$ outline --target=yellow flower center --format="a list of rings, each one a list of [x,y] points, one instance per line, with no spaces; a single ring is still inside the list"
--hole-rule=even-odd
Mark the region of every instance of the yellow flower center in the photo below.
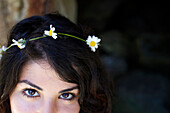
[[[93,41],[91,41],[90,44],[90,46],[93,46],[91,47],[95,46],[96,43]]]
[[[21,46],[20,45],[16,45],[19,46],[17,47],[21,49]]]
[[[49,31],[49,36],[52,36],[52,30]]]

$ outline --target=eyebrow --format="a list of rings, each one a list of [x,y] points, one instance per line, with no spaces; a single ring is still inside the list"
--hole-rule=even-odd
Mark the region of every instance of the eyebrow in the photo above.
[[[80,89],[78,88],[80,87],[76,86],[71,88],[65,89],[59,92],[60,93],[62,93],[70,91],[77,89]]]
[[[22,80],[18,83],[25,83],[39,90],[43,91],[43,89],[36,85],[27,80]]]
[[[36,85],[27,80],[22,80],[18,83],[25,83],[29,85],[42,91],[43,91],[43,89]],[[71,88],[65,89],[59,92],[60,93],[62,93],[70,91],[77,89],[80,89],[78,88],[80,87],[76,86]]]

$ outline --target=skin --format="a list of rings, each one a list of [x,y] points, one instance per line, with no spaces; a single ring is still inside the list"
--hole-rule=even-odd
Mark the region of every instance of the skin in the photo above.
[[[79,90],[76,84],[66,82],[60,79],[59,76],[51,66],[45,61],[29,61],[29,62],[25,64],[21,72],[21,77],[19,82],[14,90],[10,96],[10,101],[11,109],[12,113],[79,113],[80,109],[79,103],[78,102]]]

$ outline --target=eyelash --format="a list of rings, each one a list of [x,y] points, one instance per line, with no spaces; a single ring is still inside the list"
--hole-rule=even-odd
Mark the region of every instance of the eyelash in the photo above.
[[[39,92],[34,89],[33,89],[29,88],[31,89],[27,88],[23,90],[22,93],[23,95],[29,98],[33,98],[40,97],[39,93],[37,93]],[[76,96],[74,93],[71,93],[67,92],[69,93],[64,93],[62,94],[58,97],[59,99],[68,100],[70,101],[74,99]],[[29,94],[32,93],[34,94]],[[68,97],[65,97],[66,96]]]

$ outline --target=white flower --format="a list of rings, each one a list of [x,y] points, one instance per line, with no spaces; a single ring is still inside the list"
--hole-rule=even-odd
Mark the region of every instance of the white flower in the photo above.
[[[26,41],[23,39],[19,39],[17,42],[15,39],[12,40],[14,43],[10,45],[12,46],[16,45],[21,49],[25,48]]]
[[[52,36],[55,40],[57,37],[57,33],[53,32],[55,31],[55,27],[52,27],[52,25],[50,25],[50,31],[45,30],[44,33],[45,35],[50,36]]]
[[[0,53],[5,52],[7,48],[4,46],[3,45],[0,49]]]
[[[6,51],[7,48],[4,46],[3,45],[1,49],[0,47],[0,60],[2,57],[2,53]]]
[[[88,36],[88,39],[86,41],[89,46],[94,53],[98,47],[99,43],[99,42],[102,40],[97,37],[93,35],[92,37],[90,36]]]

